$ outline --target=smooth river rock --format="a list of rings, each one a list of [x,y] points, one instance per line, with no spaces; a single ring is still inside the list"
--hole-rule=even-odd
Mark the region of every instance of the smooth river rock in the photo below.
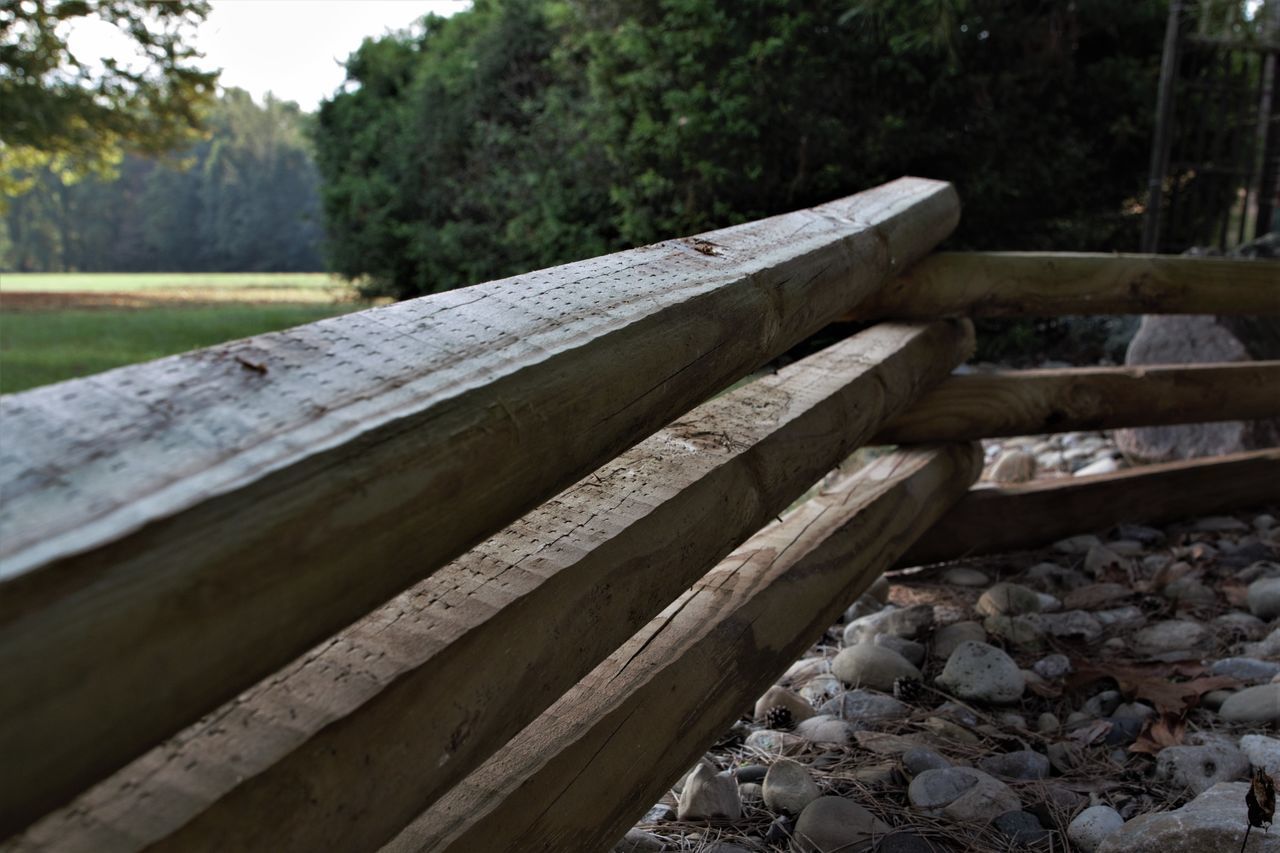
[[[767,807],[776,813],[799,814],[812,802],[819,797],[821,793],[809,770],[801,764],[793,760],[784,758],[775,762],[769,769],[763,783],[763,799]]]
[[[931,816],[941,816],[955,821],[972,822],[989,822],[1008,811],[1021,809],[1021,804],[1016,794],[1006,784],[979,770],[965,767],[951,767],[925,771],[914,778],[908,788],[908,797],[913,808]]]
[[[959,645],[948,659],[941,674],[936,679],[938,684],[961,698],[1003,703],[1018,701],[1026,685],[1018,665],[1003,651],[985,643],[967,641]]]
[[[798,853],[859,853],[870,850],[872,845],[890,830],[889,825],[878,819],[869,811],[851,800],[835,796],[822,796],[810,803],[801,813],[796,822],[792,838],[792,849]]]
[[[1246,793],[1249,787],[1247,782],[1218,783],[1179,809],[1137,816],[1106,838],[1096,853],[1207,853],[1219,851],[1234,853],[1240,849],[1247,821]],[[1246,853],[1280,853],[1280,832],[1264,833],[1256,827],[1250,834]]]
[[[1258,723],[1272,723],[1280,721],[1280,683],[1271,683],[1247,688],[1235,693],[1225,700],[1218,711],[1220,717],[1228,722]]]
[[[895,679],[902,678],[921,680],[921,672],[901,655],[890,649],[865,642],[840,650],[832,664],[832,673],[843,682],[853,686],[863,686],[887,692],[892,691]]]

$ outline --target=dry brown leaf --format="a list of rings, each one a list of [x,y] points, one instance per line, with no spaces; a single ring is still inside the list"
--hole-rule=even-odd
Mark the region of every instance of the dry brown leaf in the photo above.
[[[1133,699],[1143,699],[1153,704],[1158,712],[1181,715],[1198,705],[1201,696],[1213,690],[1239,686],[1236,680],[1226,676],[1195,677],[1206,671],[1203,665],[1189,661],[1170,664],[1161,663],[1142,665],[1102,664],[1079,663],[1075,674],[1068,680],[1067,688],[1076,690],[1103,678],[1114,680],[1120,692]],[[1170,679],[1176,676],[1191,678],[1191,681],[1175,682]]]
[[[1250,787],[1246,794],[1247,824],[1241,851],[1245,850],[1251,829],[1256,826],[1260,828],[1269,827],[1274,820],[1276,791],[1274,780],[1263,769],[1257,768],[1254,773]]]
[[[1149,721],[1133,744],[1129,748],[1129,752],[1144,753],[1155,755],[1166,747],[1181,745],[1185,736],[1186,726],[1184,717],[1177,714],[1162,714]]]
[[[1212,676],[1198,678],[1184,682],[1173,682],[1166,679],[1148,678],[1133,682],[1133,698],[1147,700],[1161,713],[1168,713],[1182,715],[1187,711],[1199,705],[1200,699],[1204,694],[1220,689],[1237,686],[1236,679],[1226,676]]]

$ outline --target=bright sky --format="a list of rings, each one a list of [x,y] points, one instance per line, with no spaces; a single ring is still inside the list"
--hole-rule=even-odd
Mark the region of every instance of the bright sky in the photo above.
[[[211,0],[212,11],[198,31],[195,44],[204,55],[203,67],[222,69],[221,85],[246,89],[260,102],[268,90],[281,99],[295,101],[306,111],[314,110],[320,100],[333,94],[346,79],[341,63],[369,36],[377,37],[391,30],[405,29],[429,12],[446,16],[467,8],[471,0]],[[105,53],[120,56],[118,45],[124,40],[106,23],[86,20],[78,22],[71,38],[71,48],[85,61]]]

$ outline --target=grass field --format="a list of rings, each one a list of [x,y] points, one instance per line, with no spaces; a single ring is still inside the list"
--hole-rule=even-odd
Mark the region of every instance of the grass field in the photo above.
[[[14,274],[0,274],[0,393],[8,393],[261,333],[278,330],[366,307],[355,300],[352,289],[326,274]]]

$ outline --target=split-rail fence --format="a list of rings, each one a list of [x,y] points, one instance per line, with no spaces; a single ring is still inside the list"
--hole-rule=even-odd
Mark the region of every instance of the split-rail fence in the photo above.
[[[606,849],[854,598],[886,568],[1036,544],[1110,523],[1259,505],[1280,498],[1280,450],[1009,487],[978,486],[980,437],[1280,415],[1280,362],[951,374],[973,351],[972,317],[1114,313],[1280,314],[1280,277],[1264,262],[1149,256],[930,253],[958,222],[959,200],[948,183],[907,178],[819,207],[328,320],[1,398],[0,406],[0,848],[9,851],[220,850],[465,851]],[[863,321],[863,331],[750,383],[733,385],[838,318]],[[812,492],[812,486],[863,444],[897,445],[897,450]]]

